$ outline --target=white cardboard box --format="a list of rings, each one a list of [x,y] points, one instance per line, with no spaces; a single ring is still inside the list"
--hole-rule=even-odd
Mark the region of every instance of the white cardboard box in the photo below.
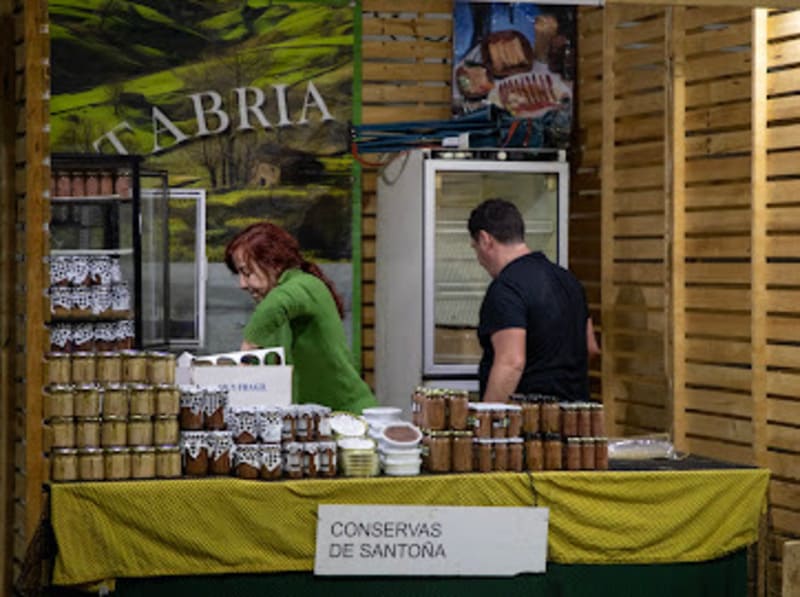
[[[176,360],[176,384],[217,385],[228,389],[229,403],[233,406],[257,406],[261,405],[280,406],[292,404],[292,365],[284,365],[285,359],[283,347],[275,347],[249,351],[244,351],[197,356],[184,352]],[[270,358],[275,358],[279,364],[266,364]]]

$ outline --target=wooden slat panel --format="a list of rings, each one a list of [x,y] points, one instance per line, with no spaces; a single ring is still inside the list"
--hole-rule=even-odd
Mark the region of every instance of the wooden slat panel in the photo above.
[[[734,462],[746,465],[754,465],[754,457],[751,446],[741,446],[729,443],[724,443],[719,441],[689,436],[687,439],[687,449],[692,453],[701,454],[724,461]]]
[[[688,132],[705,131],[709,129],[716,129],[729,128],[733,126],[749,127],[750,119],[750,106],[746,103],[720,106],[715,106],[687,111],[686,116],[686,128]]]
[[[686,366],[686,378],[687,384],[743,391],[749,391],[751,382],[751,371],[748,369],[707,364],[689,363]]]
[[[778,67],[797,64],[797,55],[800,54],[800,40],[794,39],[789,40],[771,43],[767,47],[767,59],[770,67]]]
[[[613,205],[614,213],[622,212],[651,211],[663,211],[664,207],[664,191],[661,189],[650,189],[646,190],[620,191],[615,192],[613,199]],[[646,235],[646,231],[642,231],[642,235]]]
[[[660,264],[615,264],[613,268],[613,277],[615,283],[626,283],[636,282],[642,284],[663,284],[664,280],[664,267]]]
[[[770,95],[785,93],[790,93],[797,90],[798,69],[786,69],[775,72],[771,72],[767,74],[767,93]]]
[[[691,212],[686,215],[686,232],[689,234],[709,234],[713,233],[724,234],[729,234],[739,232],[749,232],[750,228],[750,212],[743,209],[737,209],[733,210],[712,210],[700,212]]]
[[[686,307],[690,309],[719,309],[739,311],[747,311],[750,307],[750,296],[748,290],[739,288],[720,288],[698,287],[690,287],[685,289],[685,299]]]
[[[685,20],[686,29],[689,30],[708,25],[730,25],[745,20],[749,21],[750,15],[749,11],[733,7],[736,2],[730,2],[722,7],[716,7],[712,8],[710,3],[701,1],[693,3],[695,8],[687,9]]]
[[[792,285],[800,285],[800,264],[790,263],[769,263],[765,265],[767,277],[766,282],[769,285],[779,285],[783,286]]]
[[[618,414],[618,424],[623,424],[623,429],[628,430],[639,430],[640,433],[663,431],[669,427],[668,413],[665,409],[661,407],[638,404],[617,399],[615,408]],[[647,392],[643,390],[643,395]],[[627,430],[626,434],[631,433]]]
[[[768,344],[766,348],[767,352],[766,358],[768,366],[779,367],[795,367],[800,366],[800,346],[780,345]]]
[[[364,106],[362,112],[362,119],[365,124],[375,123],[386,123],[401,122],[415,120],[435,120],[448,119],[450,112],[450,106],[449,105],[439,107],[435,106],[410,106],[412,105],[394,107],[388,106]]]
[[[800,382],[800,372],[772,371],[768,373],[766,380],[766,391],[768,394],[784,396],[797,396],[797,389]]]
[[[389,17],[385,18],[369,18],[369,14],[364,17],[362,35],[366,37],[379,36],[438,38],[452,36],[452,22],[444,19],[401,19]]]
[[[694,312],[689,312],[686,317],[687,323],[686,327],[691,337],[698,336],[713,336],[723,338],[749,338],[750,334],[750,318],[746,315],[737,315],[702,312],[698,313]]]
[[[686,408],[696,411],[709,412],[742,417],[750,417],[752,412],[752,402],[748,394],[738,393],[722,390],[687,388],[684,391]]]
[[[796,317],[790,317],[768,316],[766,320],[767,328],[767,335],[768,341],[775,342],[800,342],[800,324]]]
[[[741,180],[749,176],[750,168],[750,160],[746,157],[732,157],[728,158],[692,160],[687,163],[686,170],[686,179],[689,184],[712,180],[717,181],[728,181]]]
[[[433,59],[450,60],[452,56],[452,45],[447,43],[418,40],[410,41],[388,40],[375,40],[365,39],[362,43],[362,54],[365,62],[376,62],[382,60],[389,62],[395,62],[405,59],[417,60],[424,59],[429,61]]]
[[[796,124],[790,125],[777,125],[769,126],[766,132],[767,136],[766,138],[768,147],[771,149],[792,148],[797,146],[797,140],[800,136],[800,125]],[[800,173],[800,168],[797,172]]]
[[[615,149],[614,160],[618,163],[623,163],[630,166],[638,164],[650,164],[663,161],[664,153],[664,145],[663,140],[656,140],[651,142],[628,145],[623,145]]]
[[[686,239],[686,255],[693,258],[715,258],[748,257],[750,250],[750,237],[741,235],[743,236],[732,236],[694,237]]]
[[[750,277],[750,268],[748,263],[689,263],[687,266],[687,282],[701,284],[745,284],[749,283]]]
[[[686,71],[687,83],[726,76],[749,76],[751,63],[749,52],[725,52],[705,57],[696,57],[687,62]]]
[[[613,245],[614,259],[644,259],[648,260],[664,258],[664,250],[663,239],[626,239],[622,238],[615,241]]]
[[[427,103],[443,104],[451,102],[452,91],[450,87],[442,85],[437,86],[412,84],[406,85],[368,83],[363,86],[362,93],[362,101],[364,105],[375,103],[383,104],[392,103]]]
[[[645,140],[648,141],[663,137],[664,127],[663,119],[660,115],[652,117],[628,117],[619,122],[619,130],[617,136],[617,142],[622,143]]]
[[[409,13],[413,12],[422,13],[435,13],[452,14],[453,6],[453,0],[402,0],[401,4],[395,0],[362,0],[362,11],[366,13],[367,11],[385,12],[396,14],[401,7],[403,13]]]
[[[767,175],[771,177],[784,176],[788,175],[793,176],[800,175],[800,166],[798,166],[798,160],[800,160],[800,152],[794,151],[781,151],[783,152],[772,153],[767,156],[766,161]],[[800,103],[798,103],[798,113],[800,113]]]
[[[636,236],[644,234],[655,235],[663,232],[665,228],[665,223],[663,214],[657,214],[655,215],[617,215],[615,227],[615,235],[619,237],[630,236]],[[639,256],[638,259],[643,259],[643,256]],[[663,254],[657,257],[663,258]]]
[[[686,53],[690,58],[697,54],[702,54],[724,50],[750,43],[751,25],[747,22],[733,24],[724,29],[719,29],[701,30],[700,32],[692,34],[686,36]]]
[[[687,100],[687,108],[694,110],[699,107],[725,102],[746,101],[750,98],[751,93],[749,77],[742,76],[731,79],[699,82],[687,86],[686,92]]]
[[[687,157],[692,158],[722,154],[749,151],[750,147],[750,136],[749,131],[727,131],[725,132],[714,132],[713,134],[693,135],[686,140],[687,152]]]
[[[767,443],[770,448],[774,448],[793,453],[797,456],[800,456],[800,428],[783,425],[770,424],[767,428]]]
[[[797,454],[785,454],[780,452],[770,451],[767,454],[767,465],[771,471],[773,477],[781,477],[787,479],[791,479],[800,481],[800,467],[797,466]]]
[[[694,184],[687,188],[686,193],[686,205],[691,208],[718,205],[749,205],[750,201],[750,187],[749,182],[742,182],[738,183],[731,183],[707,185],[708,184]]]
[[[364,63],[362,67],[362,79],[365,85],[371,81],[382,81],[393,83],[400,81],[424,81],[439,82],[449,80],[451,69],[450,65],[446,64],[418,63],[411,64],[401,63]]]
[[[713,438],[728,442],[740,444],[749,444],[753,439],[752,425],[750,421],[728,417],[689,413],[686,415],[687,429],[687,434],[699,437]]]
[[[621,177],[617,180],[617,189],[622,190],[658,186],[663,185],[663,179],[664,171],[663,166],[659,166],[631,168],[618,167],[618,171]]]

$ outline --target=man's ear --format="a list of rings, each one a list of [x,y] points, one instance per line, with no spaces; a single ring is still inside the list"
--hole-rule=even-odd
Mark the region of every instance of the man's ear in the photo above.
[[[492,245],[494,241],[494,239],[491,234],[490,234],[485,230],[480,230],[478,233],[478,237],[477,242],[482,248],[486,248]]]

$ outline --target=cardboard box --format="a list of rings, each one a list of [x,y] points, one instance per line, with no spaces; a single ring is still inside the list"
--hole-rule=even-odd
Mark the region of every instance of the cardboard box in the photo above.
[[[285,355],[282,346],[264,349],[196,356],[184,351],[178,358],[176,364],[176,383],[206,386],[217,385],[228,389],[229,404],[233,406],[257,406],[261,405],[282,406],[292,404],[292,365],[285,365]]]

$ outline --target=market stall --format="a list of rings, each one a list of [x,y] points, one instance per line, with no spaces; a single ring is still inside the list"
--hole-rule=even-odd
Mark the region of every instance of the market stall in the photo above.
[[[602,579],[618,582],[646,582],[664,581],[653,589],[702,595],[711,582],[717,595],[746,595],[747,574],[744,548],[757,541],[760,516],[764,510],[769,472],[763,469],[722,467],[717,463],[689,458],[685,461],[662,461],[646,470],[428,475],[406,478],[309,479],[268,482],[229,478],[53,484],[51,491],[51,518],[58,550],[53,577],[55,586],[77,585],[118,579],[119,593],[143,583],[174,592],[179,584],[192,582],[219,589],[232,582],[253,583],[265,588],[276,582],[293,594],[314,592],[348,584],[347,579],[310,576],[314,562],[317,509],[319,504],[414,504],[460,506],[537,506],[550,508],[547,574],[501,579],[480,578],[481,586],[544,587],[564,595],[592,585],[595,594],[618,593]],[[392,591],[423,590],[425,584],[446,592],[447,579],[406,578],[392,580]],[[386,578],[358,579],[385,589]],[[451,579],[454,592],[459,592],[457,579]]]

